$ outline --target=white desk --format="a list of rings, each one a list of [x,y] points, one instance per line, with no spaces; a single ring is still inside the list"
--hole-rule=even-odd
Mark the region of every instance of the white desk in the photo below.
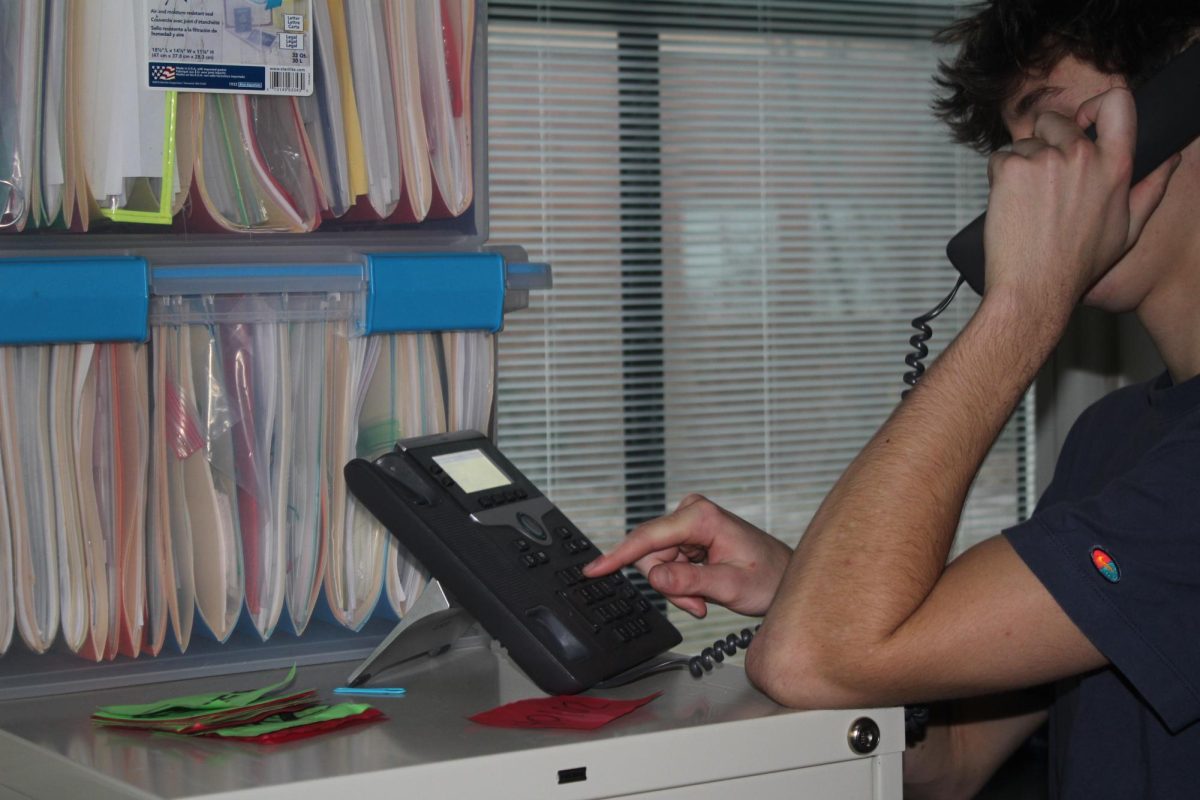
[[[390,720],[284,745],[266,746],[150,735],[94,728],[87,717],[95,706],[222,689],[256,687],[278,679],[280,671],[193,680],[0,703],[0,800],[84,798],[222,798],[356,800],[372,798],[587,798],[640,797],[669,800],[741,797],[900,800],[903,723],[901,710],[794,712],[776,705],[749,686],[740,667],[724,666],[700,681],[676,671],[596,694],[633,699],[663,689],[663,697],[595,732],[492,729],[469,722],[468,715],[540,693],[502,654],[477,645],[383,675],[387,685],[404,685],[410,692],[403,698],[371,700]],[[317,688],[328,703],[354,664],[301,667],[295,688]],[[882,731],[879,747],[870,756],[856,756],[846,738],[855,719],[870,716]],[[586,780],[560,784],[560,771],[586,768]]]

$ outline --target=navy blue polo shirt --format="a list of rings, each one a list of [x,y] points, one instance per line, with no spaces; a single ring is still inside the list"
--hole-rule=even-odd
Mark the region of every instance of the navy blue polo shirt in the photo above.
[[[1050,778],[1052,798],[1200,797],[1200,646],[1200,376],[1175,386],[1166,374],[1152,383],[1126,387],[1102,399],[1081,415],[1068,436],[1050,486],[1031,519],[1005,532],[1005,536],[1071,619],[1109,661],[1109,667],[1058,683],[1050,716]]]

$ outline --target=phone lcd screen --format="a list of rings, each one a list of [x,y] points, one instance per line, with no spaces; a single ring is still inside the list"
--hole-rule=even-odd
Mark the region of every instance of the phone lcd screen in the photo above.
[[[432,457],[434,461],[468,494],[484,490],[510,485],[512,481],[480,449],[474,449]]]

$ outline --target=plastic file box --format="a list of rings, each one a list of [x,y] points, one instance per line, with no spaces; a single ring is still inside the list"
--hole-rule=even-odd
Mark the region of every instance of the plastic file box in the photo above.
[[[548,265],[530,265],[520,248],[487,249],[486,4],[445,1],[361,4],[313,2],[318,93],[313,98],[260,100],[180,92],[164,104],[162,175],[176,167],[178,187],[152,177],[125,184],[128,197],[106,196],[84,226],[79,204],[65,214],[72,191],[0,173],[0,469],[0,698],[288,664],[348,659],[369,652],[423,578],[348,502],[336,478],[338,457],[371,453],[414,428],[487,427],[491,399],[464,395],[463,387],[492,391],[495,331],[550,280]],[[366,115],[386,106],[387,83],[355,85],[344,40],[379,36],[394,99],[404,93],[402,66],[437,78],[420,89],[423,114],[427,88],[452,88],[431,107],[452,130],[457,166],[430,149],[428,178],[436,188],[428,213],[371,191],[335,198],[331,189],[353,166],[331,158],[305,182],[275,169],[341,146],[321,132],[351,132],[353,103],[321,104],[323,93],[354,93]],[[293,517],[340,544],[316,546],[327,562],[343,549],[385,562],[383,586],[362,584],[354,564],[305,564],[267,533]],[[30,145],[27,93],[0,94],[3,162],[27,164]],[[239,197],[268,208],[290,199],[308,215],[305,225],[227,225],[256,215],[254,204],[221,205],[220,197]],[[440,26],[443,54],[397,50],[408,24]],[[33,1],[13,33],[27,39],[43,24],[51,42],[60,10]],[[280,149],[274,162],[264,146],[235,146],[237,137],[289,129],[303,146]],[[279,465],[304,463],[318,452],[321,474],[289,477],[283,493]],[[121,222],[152,217],[110,212],[139,205],[173,219],[169,226]],[[364,147],[389,147],[378,135],[399,125],[358,126]],[[21,61],[20,70],[57,70],[55,51]],[[467,193],[444,180],[447,167],[472,175]],[[185,563],[184,552],[221,555],[216,563]],[[384,9],[379,26],[361,16],[368,7]],[[13,84],[52,86],[54,73]],[[293,582],[280,599],[277,564]],[[324,582],[308,583],[295,576],[324,569]],[[260,198],[240,191],[265,178]],[[341,110],[345,126],[330,126],[330,109]],[[204,170],[205,149],[225,156]],[[80,594],[60,591],[78,582],[90,589]],[[235,191],[222,195],[220,168]],[[311,198],[328,203],[317,220]],[[292,422],[275,429],[286,405]],[[35,543],[29,530],[54,533]]]
[[[549,284],[548,267],[507,261],[523,254],[513,248],[502,253],[378,253],[334,263],[152,266],[139,257],[0,261],[13,312],[0,319],[0,366],[14,374],[39,353],[44,363],[11,382],[0,427],[11,440],[41,431],[28,445],[0,449],[6,470],[9,552],[21,523],[28,537],[39,519],[53,520],[60,550],[52,560],[42,553],[43,580],[66,579],[106,586],[110,624],[95,643],[79,621],[68,624],[70,593],[60,591],[58,614],[30,614],[43,654],[26,643],[37,636],[10,622],[8,652],[0,658],[0,698],[295,663],[341,660],[368,653],[404,607],[379,583],[365,593],[330,590],[330,575],[293,593],[264,589],[274,565],[286,560],[288,578],[299,568],[276,534],[306,500],[321,500],[308,510],[307,527],[323,536],[340,527],[348,549],[368,519],[345,510],[348,498],[335,499],[342,460],[385,446],[418,424],[386,410],[369,424],[357,425],[370,400],[341,392],[352,384],[381,396],[411,393],[412,402],[443,404],[437,425],[471,425],[470,404],[456,395],[454,365],[482,345],[474,369],[493,370],[490,336],[532,290]],[[109,473],[131,468],[147,480],[140,493],[126,481],[110,480],[111,497],[97,489],[98,514],[120,517],[136,529],[122,541],[118,529],[106,555],[109,581],[92,570],[83,543],[70,571],[66,567],[71,525],[88,527],[65,512],[61,458],[85,451],[56,429],[78,432],[80,375],[96,373],[113,399],[125,391],[124,412],[113,402],[106,413],[114,419],[106,439],[93,419],[91,459]],[[287,497],[271,495],[275,469],[327,450],[310,488]],[[271,393],[278,408],[287,392],[294,394],[293,425],[284,436],[267,436],[258,404]],[[181,513],[193,547],[188,603],[161,603],[162,596],[179,596]],[[378,530],[366,562],[404,571]],[[214,568],[200,565],[215,549],[238,557],[222,561],[216,591],[202,591]],[[41,471],[53,475],[37,503],[28,485]],[[373,348],[375,373],[348,368]],[[283,378],[266,356],[291,352]],[[337,418],[345,428],[342,436],[318,433]],[[38,558],[10,558],[12,574]],[[13,509],[40,503],[41,517],[26,507],[21,520]],[[76,387],[74,406],[67,402],[62,387]],[[74,358],[73,369],[58,370],[60,358]],[[129,431],[145,426],[140,448]],[[118,379],[124,372],[142,376],[131,384]],[[272,526],[269,505],[283,508]],[[162,568],[164,549],[177,559]],[[177,484],[166,483],[172,470],[180,470]],[[121,457],[106,461],[96,456],[104,451]],[[12,581],[18,595],[29,581]]]
[[[311,95],[189,93],[185,66],[150,64],[150,88],[146,88],[145,10],[128,0],[68,15],[60,5],[28,0],[5,11],[0,21],[13,41],[15,74],[0,99],[0,239],[68,236],[90,239],[169,231],[189,238],[183,246],[198,245],[227,231],[316,239],[344,232],[389,231],[405,242],[446,247],[477,245],[488,239],[486,100],[486,4],[482,0],[352,3],[310,0],[300,41],[312,73],[291,88]],[[277,18],[242,34],[262,36],[263,54],[277,49],[266,45],[284,36]],[[229,12],[215,0],[199,0],[218,17]],[[151,13],[174,15],[174,9],[155,9]]]

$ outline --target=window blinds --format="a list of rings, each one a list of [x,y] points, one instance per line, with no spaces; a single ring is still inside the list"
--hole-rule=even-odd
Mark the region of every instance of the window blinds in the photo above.
[[[928,38],[953,16],[950,4],[929,2],[491,2],[489,10],[491,240],[522,244],[555,267],[555,289],[534,298],[528,311],[510,318],[499,343],[498,434],[503,450],[604,548],[638,523],[672,509],[687,492],[700,492],[791,543],[797,541],[828,488],[899,400],[911,319],[933,307],[955,282],[944,243],[987,202],[983,159],[952,144],[929,110],[938,51]],[[961,523],[958,551],[1024,517],[1032,493],[1032,398],[1026,398],[977,479]],[[722,611],[698,622],[671,609],[692,650],[743,622]],[[935,324],[930,362],[973,312],[977,300],[967,290]]]

